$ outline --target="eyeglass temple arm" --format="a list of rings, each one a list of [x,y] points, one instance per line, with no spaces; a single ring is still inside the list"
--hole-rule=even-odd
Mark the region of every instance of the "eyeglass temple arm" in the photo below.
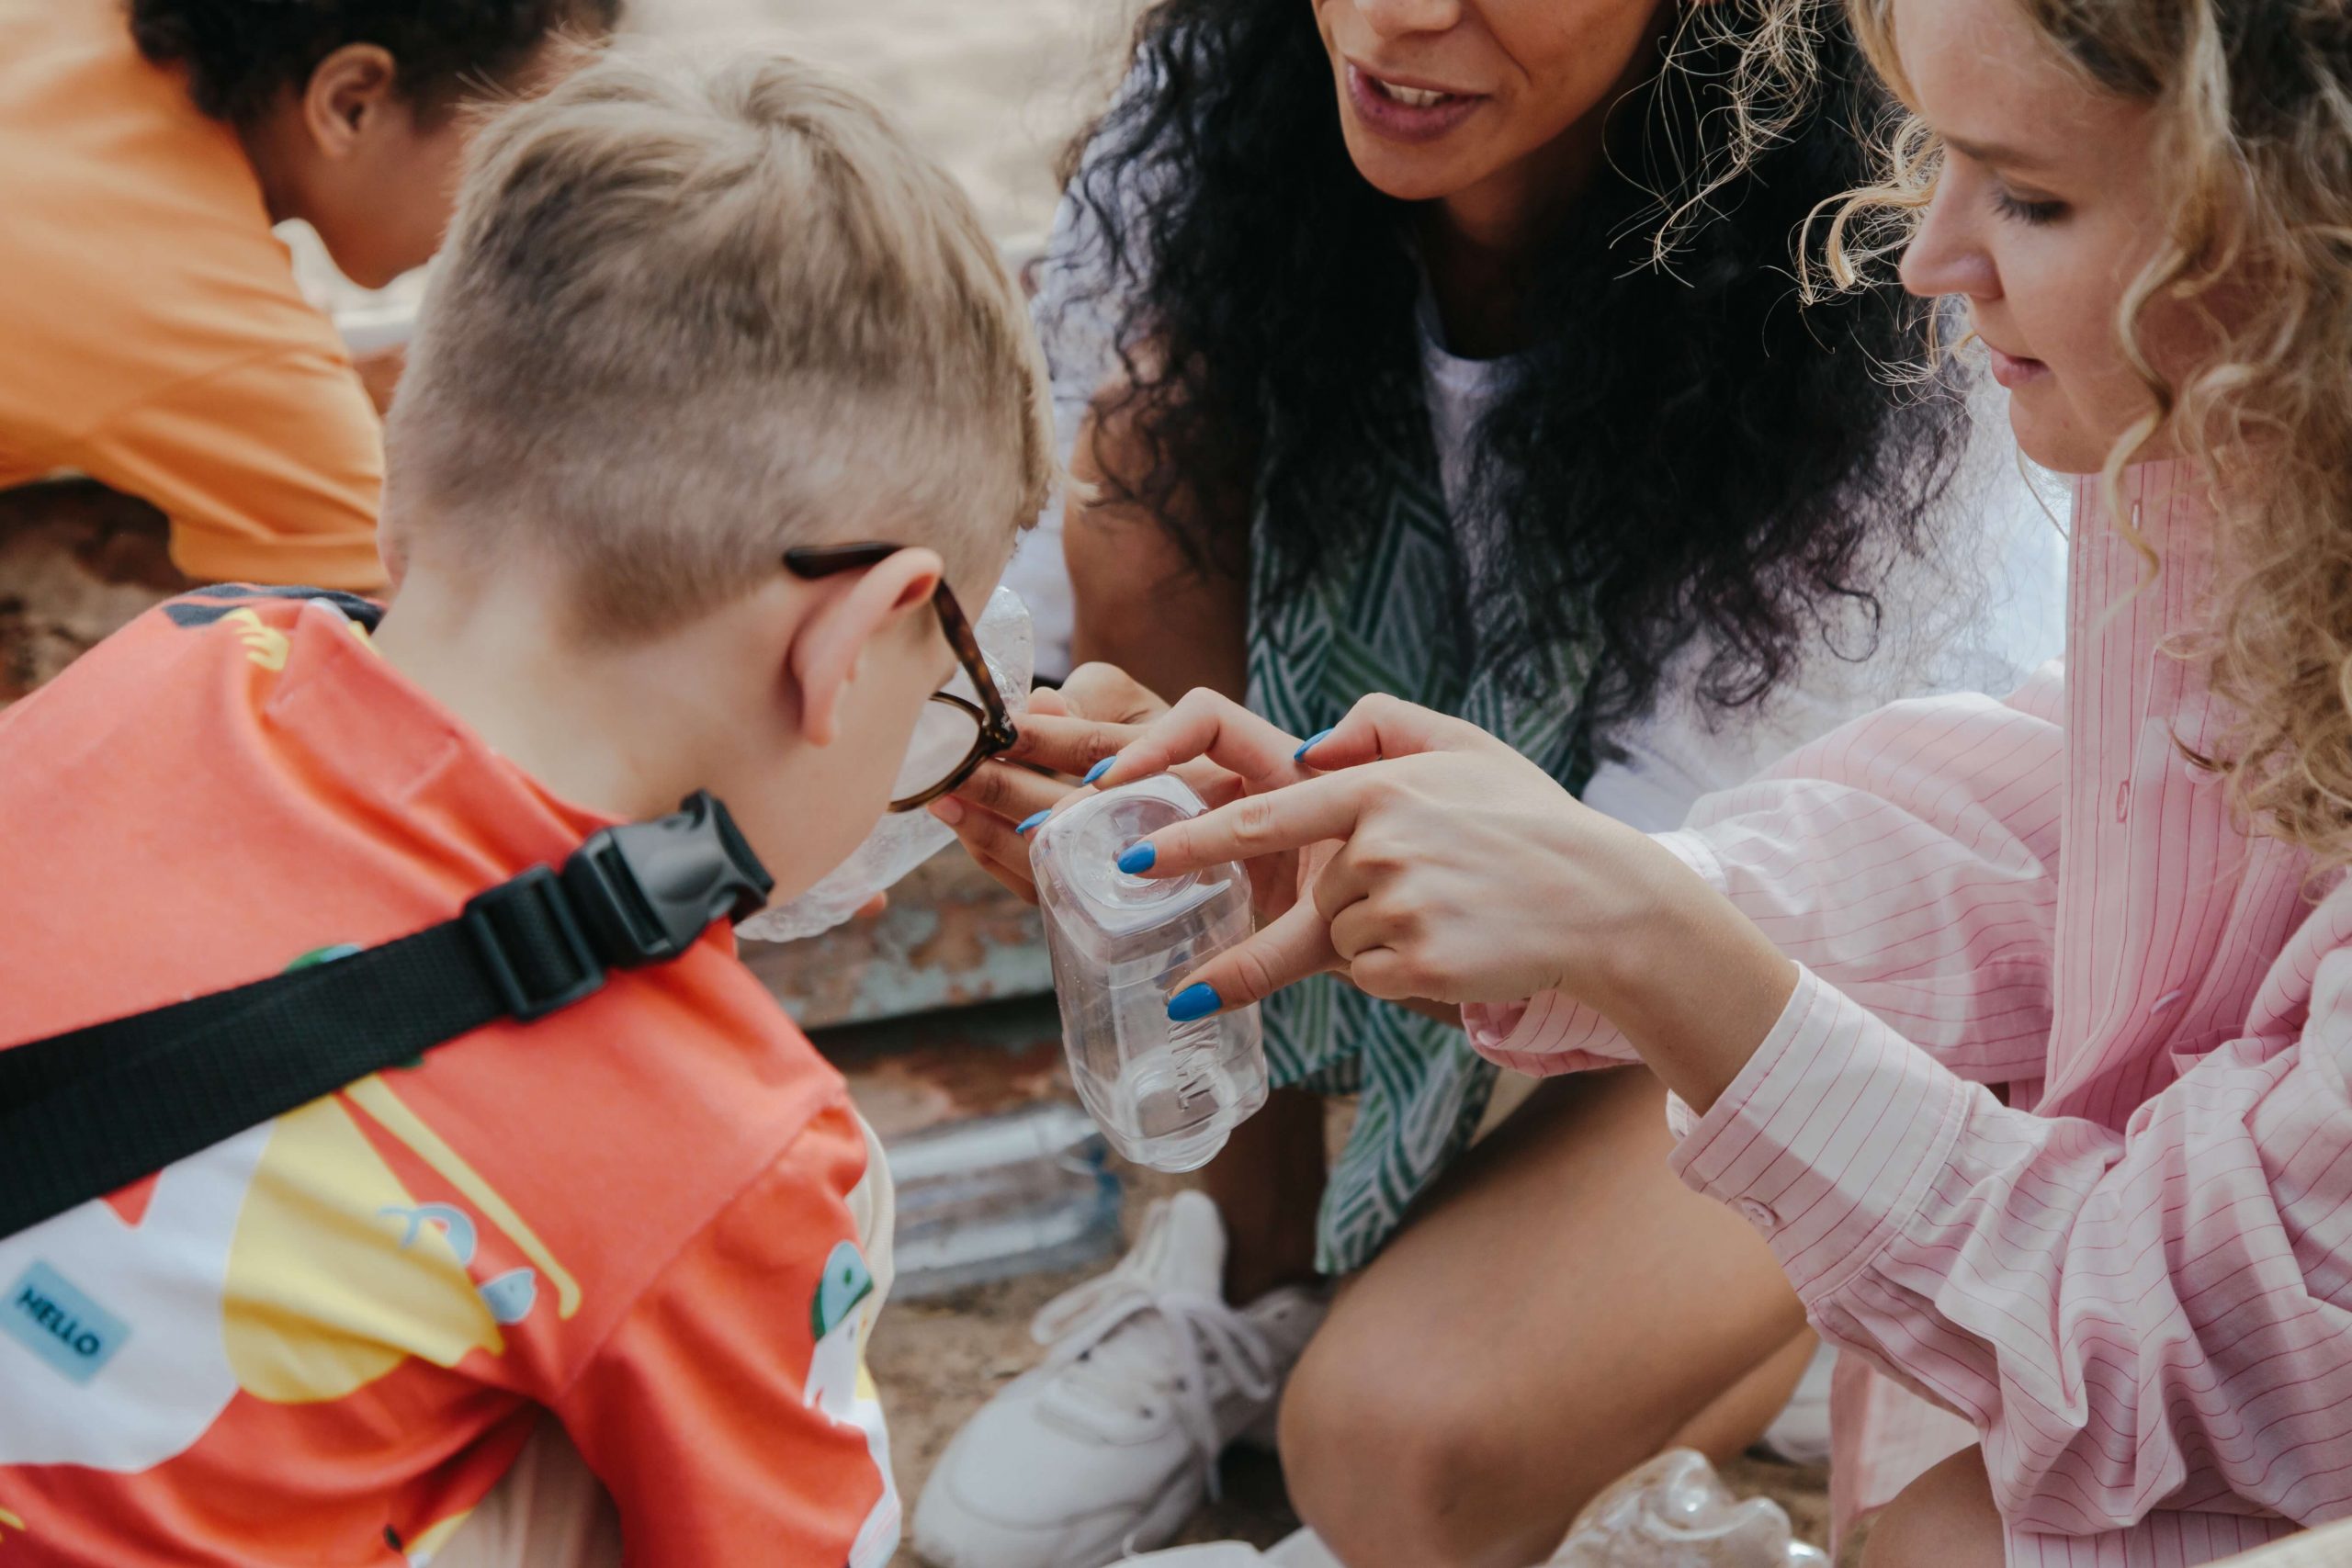
[[[807,579],[818,579],[876,565],[905,547],[882,542],[864,542],[825,546],[797,547],[785,551],[785,566],[796,575]],[[970,623],[943,576],[932,595],[945,634],[966,670],[978,682],[989,669]],[[983,699],[992,712],[996,706],[993,685],[981,685]]]
[[[795,547],[785,551],[784,564],[794,575],[808,579],[818,579],[876,565],[904,547],[882,542],[862,542],[823,546]]]

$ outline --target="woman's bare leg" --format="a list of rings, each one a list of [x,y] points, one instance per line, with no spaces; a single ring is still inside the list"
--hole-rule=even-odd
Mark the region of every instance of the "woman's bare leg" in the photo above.
[[[1406,1231],[1342,1294],[1294,1377],[1282,1414],[1282,1449],[1291,1494],[1303,1517],[1352,1568],[1521,1568],[1551,1551],[1581,1506],[1606,1483],[1666,1446],[1693,1438],[1720,1457],[1752,1442],[1785,1400],[1804,1366],[1802,1309],[1762,1240],[1739,1216],[1683,1187],[1668,1169],[1663,1087],[1644,1069],[1629,1068],[1550,1083],[1455,1168]]]
[[[1861,1556],[1862,1568],[2001,1568],[2006,1560],[2005,1531],[1989,1486],[1980,1448],[1971,1447],[1943,1461],[1914,1481],[1871,1519]]]
[[[1323,1128],[1324,1104],[1320,1098],[1297,1089],[1275,1089],[1260,1113],[1235,1129],[1226,1147],[1201,1172],[1201,1187],[1216,1202],[1229,1238],[1225,1287],[1228,1302],[1242,1305],[1282,1285],[1314,1282],[1318,1211],[1327,1171]]]
[[[1719,1463],[1752,1447],[1788,1404],[1819,1343],[1810,1329],[1803,1330],[1725,1390],[1672,1436],[1663,1447],[1694,1449]]]

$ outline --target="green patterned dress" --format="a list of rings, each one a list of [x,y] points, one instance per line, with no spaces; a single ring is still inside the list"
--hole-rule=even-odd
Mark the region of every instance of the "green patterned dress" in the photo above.
[[[1425,415],[1400,423],[1392,439],[1366,443],[1382,468],[1381,502],[1363,521],[1359,549],[1325,555],[1304,591],[1280,592],[1283,561],[1261,510],[1252,528],[1249,665],[1249,705],[1302,738],[1337,723],[1361,696],[1383,691],[1469,720],[1504,739],[1575,791],[1591,772],[1577,717],[1589,659],[1583,649],[1555,649],[1541,682],[1507,681],[1480,656],[1483,640],[1460,610],[1465,571]],[[1488,1102],[1498,1070],[1471,1051],[1462,1031],[1366,996],[1333,976],[1319,976],[1271,997],[1263,1006],[1266,1047],[1273,1081],[1326,1094],[1357,1094],[1359,1112],[1350,1141],[1330,1173],[1319,1222],[1317,1264],[1337,1275],[1363,1267],[1399,1226],[1408,1207],[1465,1147]],[[1529,702],[1517,694],[1543,688],[1557,696]]]

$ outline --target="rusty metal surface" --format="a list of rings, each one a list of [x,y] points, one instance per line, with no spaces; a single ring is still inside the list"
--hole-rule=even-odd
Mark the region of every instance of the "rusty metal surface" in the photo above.
[[[1049,1100],[1075,1100],[1065,1066],[1057,1007],[1049,997],[971,1006],[873,1023],[817,1030],[810,1036],[820,1051],[846,1077],[861,1112],[885,1141],[969,1118],[996,1115]]]
[[[897,1018],[980,1002],[1050,995],[1050,971],[1037,913],[978,870],[959,848],[952,846],[891,889],[889,909],[876,921],[855,921],[816,938],[791,943],[742,942],[743,960],[806,1029]]]

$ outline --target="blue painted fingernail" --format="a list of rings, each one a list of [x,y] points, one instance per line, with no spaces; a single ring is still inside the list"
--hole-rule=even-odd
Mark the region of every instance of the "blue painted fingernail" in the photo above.
[[[1130,846],[1116,857],[1117,870],[1129,874],[1137,874],[1150,869],[1156,862],[1156,848],[1148,840]]]
[[[1327,728],[1306,739],[1295,752],[1294,761],[1303,761],[1308,751],[1330,736],[1335,731],[1331,728]]]
[[[1171,1021],[1187,1022],[1206,1017],[1217,1011],[1222,1004],[1217,992],[1210,985],[1194,984],[1175,994],[1167,1003],[1166,1013]]]
[[[1116,757],[1103,759],[1098,762],[1080,779],[1083,784],[1091,784],[1110,770],[1116,759]]]
[[[1024,837],[1046,820],[1051,814],[1050,808],[1037,812],[1017,824],[1016,834]]]

